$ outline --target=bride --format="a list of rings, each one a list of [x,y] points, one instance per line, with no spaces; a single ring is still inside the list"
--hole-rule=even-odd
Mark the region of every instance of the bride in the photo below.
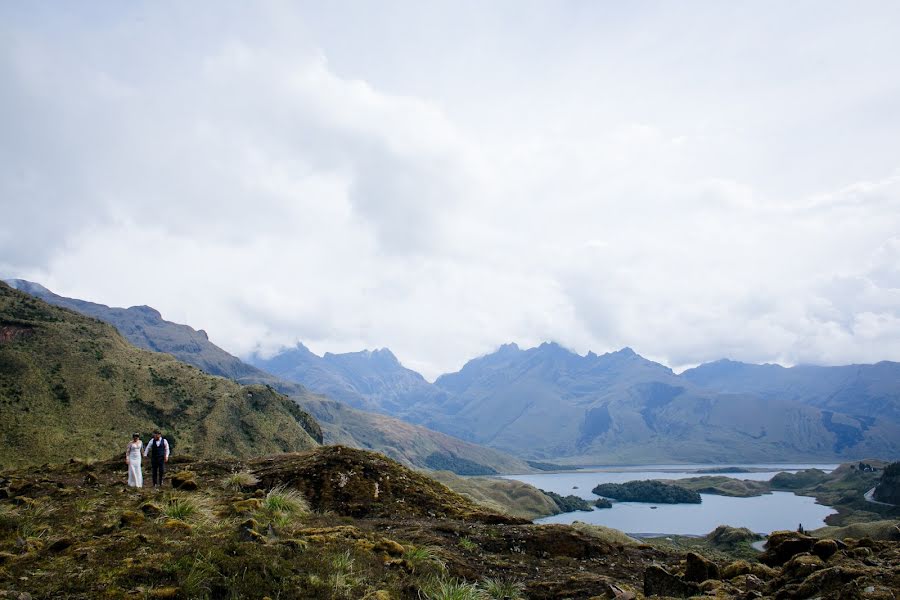
[[[139,433],[134,433],[132,441],[126,446],[125,461],[128,466],[128,485],[134,487],[142,487],[141,453],[143,446]]]

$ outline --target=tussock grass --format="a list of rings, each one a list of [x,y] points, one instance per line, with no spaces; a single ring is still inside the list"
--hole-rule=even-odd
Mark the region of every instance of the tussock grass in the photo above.
[[[205,521],[208,516],[209,503],[206,499],[200,496],[179,495],[173,494],[166,499],[162,504],[160,517],[185,521]]]
[[[494,578],[485,578],[480,585],[485,597],[494,600],[525,600],[523,595],[525,586],[522,581],[512,579]]]
[[[297,515],[306,514],[310,512],[309,506],[304,496],[299,491],[288,489],[283,486],[278,486],[269,491],[263,501],[262,510],[272,515],[280,514],[291,515]]]
[[[234,491],[239,491],[254,486],[259,483],[259,479],[254,475],[248,471],[234,471],[223,479],[221,483],[224,489]]]
[[[478,549],[478,544],[469,538],[465,536],[461,537],[458,543],[460,547],[467,551],[474,551]]]
[[[422,547],[408,546],[401,557],[408,562],[413,573],[418,574],[431,574],[435,575],[446,572],[446,562],[440,558],[433,547]]]
[[[477,586],[454,578],[439,577],[427,581],[419,591],[419,597],[423,600],[484,600],[484,594]]]

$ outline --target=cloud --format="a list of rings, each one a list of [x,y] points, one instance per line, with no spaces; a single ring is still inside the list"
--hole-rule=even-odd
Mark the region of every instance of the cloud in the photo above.
[[[300,340],[321,352],[390,346],[405,363],[432,377],[510,340],[527,346],[553,339],[584,353],[627,346],[676,367],[724,357],[756,361],[835,363],[900,358],[900,240],[900,135],[896,85],[900,51],[877,11],[848,23],[839,4],[810,13],[781,7],[741,10],[741,20],[711,3],[688,16],[657,9],[539,6],[498,3],[482,7],[396,5],[393,10],[357,5],[353,14],[269,1],[256,5],[136,5],[91,15],[87,10],[38,14],[14,6],[0,9],[0,121],[1,273],[40,281],[56,292],[115,305],[152,304],[167,318],[207,329],[212,339],[234,353],[269,352]],[[517,25],[506,18],[511,9],[522,17]]]

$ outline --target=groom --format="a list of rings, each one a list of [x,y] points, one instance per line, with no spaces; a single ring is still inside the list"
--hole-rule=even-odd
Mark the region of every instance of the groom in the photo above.
[[[151,459],[153,486],[156,487],[162,485],[165,468],[165,463],[167,463],[169,458],[169,446],[167,440],[161,437],[161,432],[157,429],[152,433],[152,438],[148,443],[144,452],[145,457],[149,455]]]

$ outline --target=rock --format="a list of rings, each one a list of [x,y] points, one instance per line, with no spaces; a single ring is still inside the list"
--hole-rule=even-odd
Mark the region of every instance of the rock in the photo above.
[[[239,525],[239,540],[247,542],[265,542],[265,536],[258,531],[260,524],[254,519],[250,518],[247,519]]]
[[[135,511],[127,510],[120,515],[120,525],[124,527],[140,525],[145,522],[145,517],[143,513]]]
[[[793,556],[783,567],[783,575],[791,579],[804,579],[812,573],[825,567],[824,561],[817,556],[806,553]]]
[[[382,552],[395,557],[402,556],[405,551],[404,547],[396,541],[388,539],[383,539],[374,546],[373,550],[377,552]]]
[[[751,563],[750,567],[751,567],[750,573],[759,578],[766,581],[774,578],[778,575],[778,571],[775,569],[759,563]]]
[[[193,529],[191,525],[179,519],[170,518],[166,520],[163,526],[167,529],[174,532],[179,532],[187,534],[191,533]]]
[[[749,574],[751,571],[751,564],[744,560],[737,560],[727,565],[722,569],[721,574],[722,579],[730,580],[743,575]]]
[[[699,595],[701,591],[697,584],[683,581],[670,573],[658,565],[651,565],[644,571],[644,595],[649,596],[653,595],[686,598],[696,595]]]
[[[171,481],[173,488],[184,491],[195,491],[199,487],[195,479],[195,473],[188,471],[180,471],[171,476]]]
[[[841,567],[832,567],[819,570],[809,575],[803,582],[797,590],[799,597],[806,597],[817,594],[840,590],[845,584],[853,580],[866,575],[866,570]]]
[[[717,565],[711,561],[693,552],[689,552],[686,557],[686,567],[683,579],[686,581],[699,583],[711,579],[719,579],[719,570]]]
[[[724,525],[720,525],[705,537],[713,546],[719,547],[732,548],[741,543],[755,541],[761,539],[761,536],[746,528],[737,528]]]
[[[305,540],[301,539],[290,538],[288,539],[280,540],[279,543],[293,550],[300,551],[307,549],[308,544]]]
[[[780,566],[786,563],[795,555],[810,552],[816,541],[816,539],[801,533],[792,531],[778,531],[771,534],[766,545],[766,551],[759,557],[759,561],[768,566]]]
[[[731,583],[737,588],[747,591],[756,590],[761,590],[766,584],[759,578],[751,574],[744,574],[746,575],[741,575],[733,579]]]
[[[263,502],[258,498],[254,497],[232,503],[232,509],[235,514],[244,514],[251,513],[261,508]]]
[[[159,516],[162,512],[162,508],[158,505],[152,502],[148,501],[140,505],[140,509],[146,516],[150,517],[154,517]]]
[[[836,541],[831,539],[819,539],[813,546],[812,553],[820,558],[824,561],[826,561],[838,551],[839,547]]]
[[[52,542],[48,547],[48,549],[53,552],[60,552],[69,548],[74,544],[73,540],[69,538],[60,538]]]

